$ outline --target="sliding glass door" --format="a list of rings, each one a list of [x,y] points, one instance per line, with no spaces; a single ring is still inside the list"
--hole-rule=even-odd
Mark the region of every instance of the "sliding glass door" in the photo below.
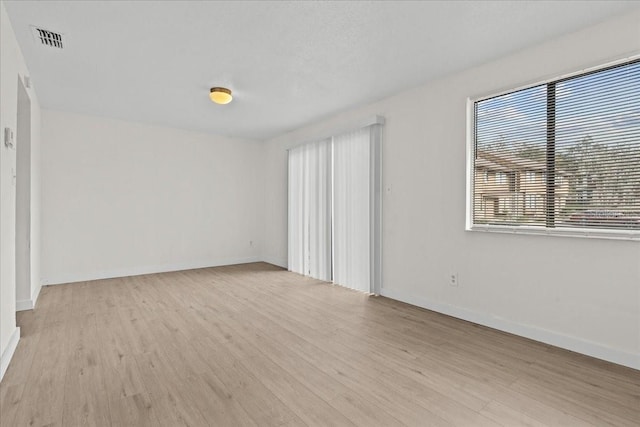
[[[381,125],[375,124],[323,140],[299,146],[289,150],[289,270],[367,293],[379,293],[380,283],[380,219],[381,210],[380,189],[380,157]]]

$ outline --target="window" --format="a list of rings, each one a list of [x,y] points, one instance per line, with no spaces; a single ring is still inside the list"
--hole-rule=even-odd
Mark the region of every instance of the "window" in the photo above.
[[[534,183],[536,180],[536,173],[534,172],[529,171],[527,172],[526,173],[526,181],[529,183]]]
[[[508,201],[506,198],[503,198],[499,199],[499,210],[498,214],[501,215],[508,215],[509,206],[508,205]]]
[[[525,198],[526,208],[529,209],[535,209],[536,207],[536,196],[534,195],[526,195]]]
[[[538,194],[525,194],[525,209],[529,211],[528,214],[536,214],[538,209],[543,209],[543,197]]]
[[[475,101],[473,107],[472,168],[489,173],[495,172],[495,181],[478,185],[476,173],[471,173],[470,228],[487,230],[519,227],[527,230],[573,234],[629,235],[640,239],[640,59],[622,64],[540,84],[535,86]],[[493,211],[481,208],[482,201],[497,197],[500,207]],[[509,181],[508,191],[504,186]]]

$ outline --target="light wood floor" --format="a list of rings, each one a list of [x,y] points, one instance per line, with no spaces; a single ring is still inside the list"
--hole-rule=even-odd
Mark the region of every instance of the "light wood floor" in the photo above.
[[[597,425],[640,425],[640,372],[496,331],[380,297],[371,297],[289,273],[264,263],[252,264],[44,287],[35,310],[18,314],[23,336],[0,388],[0,423],[3,427],[56,425],[73,426],[105,425],[278,426],[384,426]]]

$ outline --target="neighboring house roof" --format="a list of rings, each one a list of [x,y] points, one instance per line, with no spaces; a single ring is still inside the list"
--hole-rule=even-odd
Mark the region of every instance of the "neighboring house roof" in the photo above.
[[[519,157],[511,156],[501,153],[492,153],[479,150],[477,153],[476,165],[480,166],[479,160],[488,161],[487,166],[496,165],[500,166],[497,170],[506,170],[510,171],[519,170],[542,171],[543,173],[546,169],[546,165],[544,163],[533,160],[520,158]]]
[[[535,160],[527,159],[513,156],[502,153],[489,152],[482,150],[478,150],[476,154],[475,167],[479,169],[483,169],[500,172],[526,171],[545,172],[546,170],[546,164]],[[566,172],[556,169],[556,174],[558,175],[567,176]]]
[[[475,163],[475,167],[479,169],[484,169],[492,171],[504,172],[508,172],[512,170],[507,167],[497,163],[491,161],[483,157],[479,156],[477,157]]]

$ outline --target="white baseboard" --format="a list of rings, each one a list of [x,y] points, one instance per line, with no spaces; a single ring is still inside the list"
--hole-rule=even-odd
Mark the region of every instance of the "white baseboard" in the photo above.
[[[485,326],[569,350],[614,363],[640,370],[640,355],[626,352],[571,336],[566,335],[528,325],[517,323],[507,319],[494,316],[443,303],[436,302],[397,291],[383,288],[380,295],[396,300]]]
[[[34,308],[33,300],[32,299],[28,299],[26,300],[20,300],[16,301],[16,311],[21,311],[30,310]]]
[[[20,337],[20,328],[16,327],[13,333],[10,338],[6,348],[2,353],[0,357],[0,382],[4,376],[17,347]]]
[[[31,299],[24,300],[20,300],[16,301],[16,311],[24,311],[34,309],[41,289],[42,285],[38,284],[38,287],[34,290],[32,294]]]
[[[261,257],[257,257],[236,258],[232,258],[204,261],[190,262],[173,264],[149,266],[101,271],[86,273],[70,274],[51,277],[43,279],[43,285],[53,285],[105,279],[167,272],[187,270],[202,268],[214,267],[249,263],[262,261]]]
[[[287,269],[288,267],[288,260],[270,256],[263,256],[261,261],[271,264]]]
[[[35,308],[36,306],[39,295],[40,292],[42,287],[41,283],[38,283],[37,287],[34,290],[31,297],[32,308]]]

